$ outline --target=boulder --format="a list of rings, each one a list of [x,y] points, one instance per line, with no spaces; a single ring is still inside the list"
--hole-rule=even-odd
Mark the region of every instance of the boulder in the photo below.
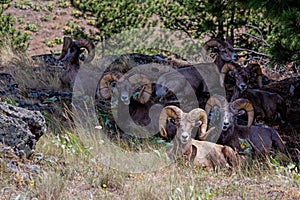
[[[32,111],[1,102],[0,103],[0,142],[1,142],[8,146],[11,146],[18,155],[22,156],[26,156],[27,158],[32,154],[36,144],[40,137],[46,132],[47,128],[45,121],[45,119],[42,114],[38,111]]]

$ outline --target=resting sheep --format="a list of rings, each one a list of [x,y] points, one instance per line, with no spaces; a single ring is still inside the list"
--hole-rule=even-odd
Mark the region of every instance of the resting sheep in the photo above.
[[[204,110],[200,108],[194,109],[188,113],[184,113],[181,109],[175,106],[166,106],[162,111],[159,119],[159,123],[160,133],[163,137],[167,137],[168,134],[166,128],[168,118],[172,118],[177,121],[177,129],[173,145],[170,156],[171,158],[176,160],[178,157],[183,156],[185,162],[189,162],[193,165],[207,170],[212,169],[216,167],[224,167],[237,166],[238,162],[238,158],[235,151],[231,148],[227,146],[220,145],[213,143],[205,141],[200,141],[192,139],[192,129],[195,127],[199,127],[200,133],[199,138],[204,139],[210,131],[206,132],[207,122],[207,118],[206,114]]]
[[[163,74],[159,77],[156,83],[155,91],[156,97],[160,99],[163,102],[168,103],[169,99],[174,100],[170,99],[171,95],[175,95],[179,103],[188,107],[194,107],[199,106],[200,108],[209,97],[209,91],[207,86],[197,67],[191,66],[186,66]]]
[[[221,39],[211,39],[204,44],[204,48],[206,51],[210,48],[216,47],[217,49],[217,56],[215,60],[215,64],[216,64],[219,70],[220,73],[221,71],[221,70],[225,63],[231,62],[232,61],[237,60],[238,57],[234,49],[233,50],[232,42],[220,40]]]
[[[157,119],[158,122],[158,116],[161,110],[161,109],[155,114],[151,117],[151,112],[155,110],[154,106],[158,103],[154,97],[154,93],[155,83],[152,83],[156,75],[170,70],[170,67],[165,67],[161,65],[155,64],[148,65],[144,65],[144,67],[139,67],[132,70],[124,74],[118,71],[106,71],[100,79],[97,87],[96,94],[97,103],[100,104],[99,102],[104,101],[110,101],[110,108],[113,108],[113,111],[119,115],[116,116],[120,119],[117,125],[121,125],[123,129],[129,127],[129,128],[133,125],[132,121],[136,124],[142,126],[147,126],[147,128],[152,130],[157,129],[157,124],[159,123],[154,123]],[[153,123],[156,127],[154,127]]]
[[[104,73],[100,80],[97,88],[96,93],[97,98],[101,98],[107,100],[112,100],[113,97],[115,97],[112,102],[113,106],[118,103],[118,98],[126,105],[130,105],[130,99],[134,89],[137,89],[137,86],[140,86],[139,95],[136,97],[137,101],[143,104],[147,103],[150,99],[152,92],[152,85],[149,79],[145,75],[141,74],[128,74],[124,75],[117,71],[110,71],[105,73]]]
[[[223,66],[228,63],[230,63],[233,61],[237,60],[238,56],[233,48],[231,39],[226,39],[228,40],[224,41],[220,39],[210,39],[205,43],[203,48],[204,48],[207,52],[209,48],[214,48],[215,51],[216,49],[216,56],[214,60],[214,62],[217,66],[219,74],[220,77],[219,78],[220,84],[223,88],[224,84],[224,80],[225,76],[222,72]]]
[[[269,154],[273,150],[277,149],[281,152],[283,152],[285,147],[283,142],[277,131],[270,127],[264,125],[258,126],[253,126],[252,124],[254,116],[254,109],[252,105],[249,100],[241,98],[229,103],[226,101],[225,97],[219,95],[215,95],[209,99],[205,108],[206,112],[209,113],[216,105],[221,111],[221,120],[222,132],[219,139],[218,143],[236,148],[238,152],[243,153],[247,147],[241,144],[241,141],[245,141],[249,142],[252,155],[264,155]],[[248,118],[248,122],[247,126],[239,125],[235,123],[236,117],[245,113],[246,110]],[[215,116],[211,117],[214,118]]]
[[[239,69],[233,65],[226,65],[223,69],[224,73],[230,72],[231,76],[233,76],[235,80],[235,86],[234,84],[233,94],[230,100],[232,102],[239,98],[245,98],[250,101],[254,108],[256,118],[259,117],[264,120],[270,121],[278,118],[285,121],[286,111],[286,105],[284,100],[279,94],[265,91],[258,89],[248,89],[249,81],[248,77],[249,75],[246,70],[247,69],[241,68]],[[261,79],[258,79],[258,84],[261,85]]]
[[[88,50],[88,55],[83,62],[88,63],[92,61],[95,55],[95,47],[93,43],[92,42],[85,39],[81,38],[75,41],[68,37],[64,37],[64,40],[61,54],[58,56],[53,55],[53,57],[57,60],[66,60],[66,64],[65,64],[63,73],[60,76],[61,85],[62,89],[67,89],[71,90],[74,84],[76,76],[78,72],[80,67],[80,63],[79,62],[80,56],[83,52],[84,51],[80,48],[84,48]]]

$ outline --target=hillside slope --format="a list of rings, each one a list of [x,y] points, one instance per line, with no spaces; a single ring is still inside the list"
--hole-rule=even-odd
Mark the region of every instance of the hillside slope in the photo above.
[[[78,11],[70,6],[70,1],[53,0],[47,1],[38,0],[34,1],[29,1],[13,0],[10,4],[9,8],[5,10],[3,14],[10,14],[16,18],[15,27],[19,30],[26,32],[30,35],[30,40],[28,43],[28,47],[27,52],[29,56],[48,53],[52,50],[61,50],[61,45],[62,39],[64,35],[69,35],[73,33],[76,28],[82,31],[87,34],[90,33],[94,33],[98,30],[89,24],[88,26],[88,20]]]

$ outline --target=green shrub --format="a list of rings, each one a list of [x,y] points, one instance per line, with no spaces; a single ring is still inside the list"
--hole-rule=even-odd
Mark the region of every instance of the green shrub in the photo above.
[[[24,50],[27,48],[26,43],[29,39],[29,38],[28,34],[22,32],[17,30],[14,28],[15,18],[8,14],[9,15],[1,15],[0,18],[0,39],[1,37],[0,46],[8,45],[6,44],[9,43],[14,49],[19,50]]]

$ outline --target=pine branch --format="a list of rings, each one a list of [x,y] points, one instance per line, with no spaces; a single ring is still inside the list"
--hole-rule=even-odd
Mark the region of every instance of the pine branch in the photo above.
[[[235,51],[246,51],[257,55],[266,57],[271,58],[272,58],[272,56],[268,54],[262,53],[252,50],[244,48],[234,48]]]
[[[256,36],[249,33],[238,33],[238,35],[246,35],[259,41],[262,41],[263,42],[263,46],[270,47],[271,47],[271,45],[267,43],[267,42],[264,38],[261,30],[256,26],[248,24],[247,26],[246,24],[246,27],[250,27],[258,31],[260,35],[261,36]]]

